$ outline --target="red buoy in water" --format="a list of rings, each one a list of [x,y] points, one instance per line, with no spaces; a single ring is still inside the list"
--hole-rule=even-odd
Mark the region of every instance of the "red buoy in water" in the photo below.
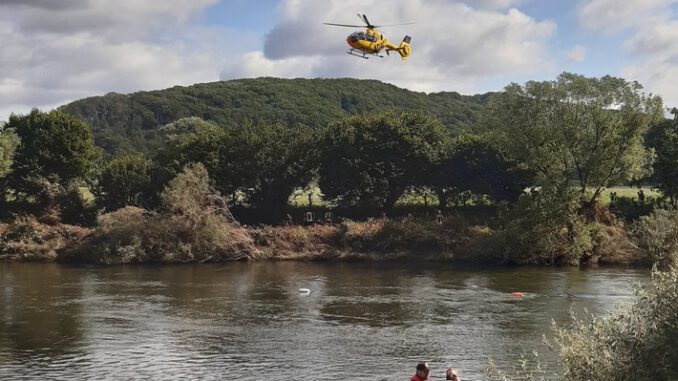
[[[518,292],[515,292],[511,293],[511,296],[516,297],[522,297],[526,296],[522,293]]]

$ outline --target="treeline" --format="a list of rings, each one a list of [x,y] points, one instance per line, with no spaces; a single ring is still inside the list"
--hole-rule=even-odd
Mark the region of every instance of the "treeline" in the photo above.
[[[237,218],[260,223],[275,224],[286,221],[290,197],[296,190],[317,183],[327,203],[344,212],[357,212],[364,216],[390,215],[406,191],[436,195],[441,211],[458,199],[493,204],[496,213],[486,222],[493,231],[485,246],[507,261],[526,263],[578,262],[593,255],[602,240],[611,238],[601,234],[600,220],[613,221],[596,203],[603,189],[617,184],[640,179],[653,182],[671,202],[677,197],[676,173],[678,121],[664,121],[662,99],[645,95],[638,84],[614,77],[591,78],[565,73],[553,81],[513,84],[489,99],[478,122],[487,133],[459,135],[450,131],[439,119],[426,113],[397,110],[353,116],[321,128],[296,124],[244,121],[233,126],[193,117],[181,118],[159,128],[157,148],[149,153],[123,153],[106,160],[101,148],[95,145],[92,130],[82,121],[61,110],[44,113],[34,109],[29,115],[12,116],[3,129],[0,177],[2,213],[6,217],[32,213],[44,220],[59,220],[69,223],[94,224],[97,216],[129,205],[157,211],[166,185],[192,163],[201,163],[210,175],[211,186],[224,196]],[[89,201],[82,189],[88,189],[94,196]]]
[[[296,79],[258,78],[199,84],[186,87],[177,86],[166,90],[143,92],[126,95],[112,93],[104,96],[87,98],[62,106],[62,110],[85,121],[92,127],[97,145],[103,148],[106,156],[127,152],[153,153],[162,137],[158,130],[162,126],[186,117],[197,117],[223,127],[235,127],[247,122],[257,125],[271,123],[279,123],[287,126],[304,125],[321,129],[332,123],[350,116],[390,109],[412,112],[422,112],[437,118],[453,136],[473,131],[483,105],[490,94],[475,96],[463,96],[453,92],[445,92],[429,94],[414,92],[377,81],[349,79]]]

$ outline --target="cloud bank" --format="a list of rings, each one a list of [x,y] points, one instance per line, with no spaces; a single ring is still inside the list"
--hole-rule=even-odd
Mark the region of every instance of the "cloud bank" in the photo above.
[[[678,0],[627,0],[623,1],[609,0],[585,0],[579,8],[580,24],[586,28],[607,33],[630,33],[624,44],[628,57],[622,68],[621,76],[631,80],[637,80],[648,90],[663,97],[667,106],[678,107],[678,42],[678,24],[676,8]]]
[[[218,0],[173,0],[151,1],[120,0],[115,2],[104,0],[1,0],[0,8],[0,121],[6,119],[10,112],[26,112],[32,107],[49,108],[82,97],[114,91],[124,92],[194,83],[200,81],[215,80],[223,62],[211,49],[202,49],[206,44],[213,46],[219,44],[206,29],[202,31],[190,25],[189,20],[203,11]]]

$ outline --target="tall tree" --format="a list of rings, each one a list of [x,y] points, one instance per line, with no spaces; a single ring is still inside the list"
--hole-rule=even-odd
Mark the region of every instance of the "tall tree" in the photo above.
[[[16,149],[12,171],[8,178],[8,186],[14,190],[13,201],[15,210],[48,215],[58,211],[58,198],[76,180],[91,178],[101,155],[100,150],[95,146],[91,130],[83,121],[61,111],[53,111],[46,113],[35,109],[25,115],[11,115],[6,126],[15,130],[20,142]]]
[[[220,150],[225,133],[222,128],[214,124],[195,117],[178,120],[162,127],[163,141],[156,156],[156,161],[162,166],[173,173],[168,178],[172,178],[181,172],[186,165],[201,162],[212,176],[221,167]]]
[[[486,195],[496,201],[514,201],[531,182],[531,177],[528,171],[524,169],[516,162],[510,159],[496,147],[488,136],[474,135],[464,135],[455,139],[432,170],[429,182],[438,196],[441,208],[446,208],[450,197],[464,192],[468,192],[478,195]]]
[[[145,198],[149,197],[148,193],[150,190],[152,170],[152,162],[142,154],[126,154],[115,158],[105,165],[98,179],[96,188],[96,197],[97,203],[108,211],[113,211],[126,206],[141,206],[146,204]]]
[[[152,194],[148,194],[145,201],[149,207],[158,206],[160,194],[169,181],[183,171],[183,167],[196,163],[202,163],[210,174],[212,180],[216,182],[217,188],[223,192],[225,187],[230,191],[229,178],[219,177],[223,164],[220,151],[225,135],[224,130],[215,124],[196,117],[190,117],[177,120],[162,127],[161,131],[162,139],[153,161],[159,164],[152,169],[151,182]]]
[[[662,192],[666,196],[670,198],[674,203],[678,196],[678,109],[673,108],[672,112],[674,116],[673,120],[667,120],[660,124],[655,142],[656,155],[656,159],[653,166],[654,172],[653,177],[654,183]]]
[[[578,185],[581,201],[593,202],[604,188],[642,176],[646,171],[650,153],[643,145],[643,137],[649,125],[662,116],[662,98],[644,94],[640,84],[613,77],[591,78],[564,72],[555,81],[529,82],[524,85],[512,84],[506,87],[504,92],[495,97],[488,109],[491,119],[500,124],[504,143],[515,156],[529,165],[537,174],[541,185],[567,186],[568,180],[575,179]],[[593,190],[592,195],[587,197],[588,190]]]
[[[256,126],[245,122],[243,125],[229,129],[222,145],[222,159],[223,165],[219,173],[220,177],[229,178],[236,188],[247,196],[247,200],[257,211],[261,221],[275,223],[284,217],[290,196],[295,189],[306,186],[315,176],[317,164],[317,133],[313,128],[302,126],[290,127],[279,124],[262,123]]]
[[[11,172],[16,148],[19,142],[14,130],[4,128],[0,125],[0,211],[0,218],[4,213],[2,212],[7,212],[6,201],[8,186],[6,176]]]
[[[27,115],[11,115],[6,127],[14,129],[21,142],[16,150],[13,177],[43,177],[64,184],[74,179],[88,176],[95,167],[97,161],[100,157],[100,152],[94,143],[91,130],[83,121],[61,111],[52,111],[47,113],[34,109]]]
[[[19,142],[17,137],[13,129],[4,128],[0,125],[0,179],[1,179],[8,175],[11,170],[14,159],[15,149]]]
[[[319,185],[325,195],[345,205],[356,205],[380,208],[386,211],[390,210],[408,187],[420,184],[419,177],[428,170],[438,158],[445,147],[447,137],[440,122],[424,114],[416,113],[398,113],[393,111],[377,114],[358,116],[330,126],[325,135],[319,173],[320,177]]]

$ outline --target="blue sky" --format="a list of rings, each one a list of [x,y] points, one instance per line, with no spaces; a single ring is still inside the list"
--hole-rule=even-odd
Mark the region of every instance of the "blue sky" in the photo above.
[[[0,122],[12,112],[23,113],[34,107],[48,109],[79,98],[111,92],[130,92],[212,81],[261,76],[294,77],[350,77],[380,80],[417,91],[456,91],[467,94],[498,90],[510,82],[553,79],[564,70],[592,76],[614,75],[640,81],[649,92],[662,94],[668,106],[678,105],[678,0],[271,0],[119,0],[115,2],[107,0],[0,0],[0,103]],[[345,36],[352,30],[322,26],[322,22],[357,23],[356,12],[367,13],[375,24],[414,21],[416,25],[395,27],[382,30],[392,40],[399,41],[405,33],[413,36],[413,55],[405,64],[396,57],[364,60],[346,55]]]

